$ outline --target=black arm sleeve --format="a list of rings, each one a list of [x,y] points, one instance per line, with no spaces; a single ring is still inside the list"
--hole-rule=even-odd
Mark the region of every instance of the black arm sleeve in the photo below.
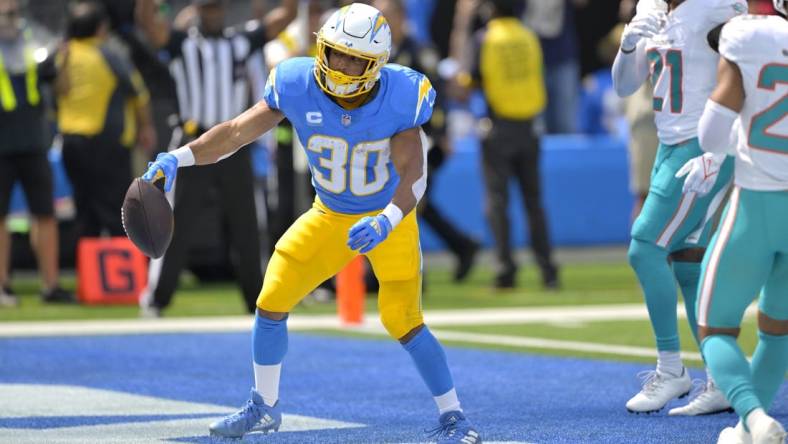
[[[250,46],[250,54],[255,51],[262,48],[269,40],[265,26],[258,20],[254,20],[246,23],[241,31],[242,34],[248,39]]]
[[[719,52],[719,41],[722,28],[725,24],[723,23],[717,26],[710,31],[707,35],[707,41],[709,45],[715,52]]]
[[[38,77],[42,83],[48,83],[54,81],[56,74],[56,66],[55,61],[57,53],[51,53],[49,57],[42,62],[37,66],[37,71]]]
[[[481,82],[481,49],[485,34],[485,30],[482,29],[476,32],[471,40],[471,46],[470,50],[471,56],[470,68],[468,71],[474,82]]]
[[[166,51],[171,59],[179,58],[182,54],[182,46],[184,41],[188,36],[187,32],[182,31],[178,30],[171,30],[169,39],[166,45],[162,49]]]
[[[118,84],[118,88],[122,91],[125,96],[134,96],[136,92],[132,79],[131,79],[133,68],[128,62],[118,55],[107,49],[102,46],[101,52],[110,68],[116,77]]]

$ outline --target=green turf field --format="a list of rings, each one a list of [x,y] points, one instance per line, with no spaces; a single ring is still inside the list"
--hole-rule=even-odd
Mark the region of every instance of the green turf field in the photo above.
[[[642,297],[634,275],[625,262],[591,262],[565,263],[562,269],[563,288],[559,291],[541,291],[536,270],[532,267],[523,267],[519,279],[519,289],[502,292],[491,289],[493,270],[481,263],[464,284],[452,283],[451,268],[443,262],[431,265],[427,258],[426,291],[423,298],[425,310],[436,310],[505,307],[565,307],[574,309],[587,305],[614,304],[641,304]],[[652,348],[654,343],[649,322],[645,320],[613,320],[563,323],[559,322],[469,326],[465,325],[435,327],[440,331],[461,332],[571,341],[598,344],[621,345]],[[137,306],[89,306],[41,305],[37,295],[37,284],[34,278],[14,281],[14,289],[22,298],[18,308],[0,308],[0,322],[34,320],[135,318],[139,315]],[[187,277],[175,298],[172,307],[165,313],[166,317],[183,317],[240,315],[244,313],[239,292],[232,283],[201,284]],[[653,358],[607,354],[603,352],[589,352],[518,346],[472,343],[451,340],[447,343],[522,352],[523,351],[572,356],[588,356],[647,362],[652,362]],[[333,303],[300,304],[294,311],[301,314],[330,314],[336,311]],[[749,319],[744,325],[741,342],[746,352],[751,353],[755,343],[753,322]],[[680,321],[683,350],[698,352],[685,321]],[[375,316],[375,300],[370,296],[367,300],[367,310],[370,316]],[[369,336],[369,334],[351,331],[320,331],[324,333]],[[72,278],[65,286],[73,288],[74,282]]]

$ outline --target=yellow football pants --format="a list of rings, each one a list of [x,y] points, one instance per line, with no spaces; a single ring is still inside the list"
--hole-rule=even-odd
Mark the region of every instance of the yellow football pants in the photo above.
[[[258,308],[272,312],[288,312],[305,296],[323,282],[337,273],[358,254],[346,245],[349,230],[361,217],[374,215],[378,212],[353,215],[333,212],[317,199],[311,209],[298,218],[277,243],[265,274],[263,286],[257,301]],[[398,340],[423,322],[421,307],[421,255],[415,211],[411,211],[389,235],[389,237],[366,255],[380,284],[378,306],[382,323],[392,337]]]

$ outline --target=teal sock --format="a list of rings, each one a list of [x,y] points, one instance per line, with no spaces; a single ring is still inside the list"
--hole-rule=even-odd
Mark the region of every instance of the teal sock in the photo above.
[[[755,391],[752,380],[750,365],[733,337],[726,335],[712,335],[704,339],[701,345],[701,349],[706,363],[712,374],[717,385],[723,392],[739,416],[744,419],[748,413],[756,408],[763,408]]]
[[[682,290],[687,319],[697,344],[698,341],[696,309],[696,304],[701,268],[700,262],[677,262],[673,261],[673,271],[677,281]]]
[[[653,244],[636,239],[632,239],[628,254],[630,263],[639,279],[656,339],[657,349],[661,351],[679,351],[680,347],[676,311],[676,306],[678,297],[674,274],[667,260],[667,251]]]
[[[775,336],[758,331],[759,340],[752,358],[751,371],[754,388],[760,402],[766,411],[770,406],[785,377],[785,373],[788,368],[788,336]]]

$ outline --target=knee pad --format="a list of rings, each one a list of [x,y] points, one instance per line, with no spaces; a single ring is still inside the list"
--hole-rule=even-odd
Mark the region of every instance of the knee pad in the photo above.
[[[417,315],[408,315],[404,306],[390,306],[381,309],[380,318],[382,324],[392,338],[398,340],[405,336],[412,330],[423,323],[423,319],[420,313]]]
[[[667,251],[651,243],[636,239],[632,239],[628,252],[628,259],[630,264],[636,271],[645,267],[649,267],[657,261],[663,262],[667,261]]]

